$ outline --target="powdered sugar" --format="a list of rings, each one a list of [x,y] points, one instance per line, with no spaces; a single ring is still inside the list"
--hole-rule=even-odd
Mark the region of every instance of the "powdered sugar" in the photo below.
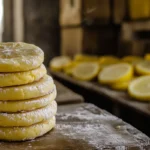
[[[30,44],[23,43],[21,42],[17,43],[13,43],[9,42],[10,43],[1,43],[0,46],[0,64],[3,65],[5,64],[9,69],[8,71],[4,69],[0,68],[0,72],[10,72],[21,71],[25,71],[36,68],[37,67],[41,65],[44,59],[44,54],[42,50],[38,47],[34,45]]]

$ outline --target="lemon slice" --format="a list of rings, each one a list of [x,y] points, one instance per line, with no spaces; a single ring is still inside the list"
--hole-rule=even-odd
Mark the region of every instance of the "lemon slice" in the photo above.
[[[45,96],[33,99],[28,100],[14,101],[0,101],[0,112],[8,112],[6,113],[10,112],[8,113],[17,112],[21,112],[30,111],[44,107],[48,105],[54,100],[55,100],[56,96],[56,88],[53,92]]]
[[[51,70],[55,71],[59,71],[64,70],[62,69],[69,65],[71,61],[70,57],[66,56],[59,56],[57,57],[56,57],[51,60],[49,65]]]
[[[120,62],[120,59],[114,56],[110,56],[112,55],[108,56],[101,56],[99,59],[99,64],[103,67],[113,64],[117,64],[116,63]]]
[[[8,73],[0,73],[0,87],[12,86],[19,85],[27,84],[32,82],[37,81],[45,75],[46,75],[46,71],[47,72],[45,67],[46,66],[42,65],[41,66],[33,70],[24,72]]]
[[[144,58],[146,60],[150,60],[150,54],[149,53],[145,55]]]
[[[44,121],[49,119],[55,115],[56,115],[57,109],[57,105],[55,101],[52,101],[51,104],[50,104],[45,107],[35,110],[27,112],[11,113],[0,113],[0,126],[7,127],[28,126]]]
[[[40,66],[43,62],[44,58],[44,54],[42,50],[38,47],[34,45],[20,42],[13,43],[15,42],[9,42],[7,43],[0,43],[0,72],[15,72],[26,71],[34,69]]]
[[[73,77],[80,80],[84,80],[88,81],[94,79],[97,75],[99,71],[99,64],[94,62],[83,62],[79,64],[73,69],[72,73]]]
[[[135,66],[135,70],[137,74],[142,75],[150,75],[150,61],[146,60],[144,61],[143,61],[139,63]]]
[[[43,135],[49,131],[53,128],[55,127],[56,121],[55,117],[52,117],[52,118],[43,122],[41,122],[37,124],[31,126],[25,127],[0,127],[0,140],[15,141],[21,141],[35,139],[35,138]]]
[[[142,76],[137,78],[131,82],[130,83],[128,88],[128,92],[130,96],[139,100],[146,100],[150,101],[150,76]]]
[[[127,81],[131,79],[133,75],[133,70],[132,66],[126,63],[122,63],[120,64],[116,64],[105,67],[99,74],[98,77],[99,82],[105,84],[110,84],[114,83],[119,82]]]
[[[131,81],[129,80],[130,81],[118,82],[111,85],[111,88],[117,90],[127,90],[128,86]]]
[[[0,100],[22,100],[35,98],[40,97],[46,95],[51,92],[55,89],[55,86],[53,80],[50,76],[47,75],[45,76],[40,80],[36,82],[24,85],[22,85],[14,87],[6,87],[0,88]]]
[[[63,73],[66,73],[68,75],[72,75],[72,72],[75,67],[79,64],[79,62],[73,61],[69,64],[69,65],[65,67],[63,71],[65,72]]]
[[[76,56],[75,54],[74,61],[98,61],[98,57],[96,56],[87,55],[83,54],[77,54]]]
[[[132,56],[128,55],[130,56],[126,56],[122,58],[122,61],[125,62],[135,65],[141,61],[143,60],[143,58],[139,56],[134,56],[130,55]]]

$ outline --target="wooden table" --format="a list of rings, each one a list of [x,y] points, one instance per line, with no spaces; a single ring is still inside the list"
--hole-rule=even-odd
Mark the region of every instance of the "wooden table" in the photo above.
[[[62,85],[62,84],[55,80],[56,81],[54,81],[57,88],[57,95],[56,100],[59,105],[62,104],[69,104],[76,103],[80,103],[84,101],[82,96],[72,91],[68,88]]]
[[[61,106],[60,105],[58,109],[57,120],[57,124],[54,130],[45,135],[44,136],[31,141],[21,142],[0,142],[0,150],[30,150],[104,150],[102,149],[109,150],[126,150],[124,149],[133,150],[150,150],[150,139],[145,135],[130,125],[124,122],[120,119],[101,109],[91,104],[81,103],[83,104],[76,104]]]
[[[78,81],[64,74],[59,72],[59,73],[52,72],[52,74],[54,77],[65,85],[69,87],[76,92],[84,96],[85,100],[89,102],[93,103],[102,108],[106,109],[116,115],[122,118],[138,128],[149,135],[150,135],[150,129],[149,131],[150,121],[150,109],[149,104],[148,102],[144,102],[136,101],[128,96],[127,92],[125,92],[113,90],[107,87],[103,86],[96,82],[90,82]]]

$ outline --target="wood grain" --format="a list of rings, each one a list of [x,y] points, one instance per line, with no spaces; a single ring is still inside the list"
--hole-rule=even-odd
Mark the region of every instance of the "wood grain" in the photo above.
[[[80,95],[72,91],[68,88],[64,86],[57,81],[56,80],[54,81],[57,89],[57,95],[56,100],[59,105],[62,104],[66,104],[79,103],[83,102],[83,97]]]
[[[31,141],[21,142],[0,142],[0,150],[15,150],[13,149],[22,150],[26,149],[29,150],[126,150],[124,149],[133,150],[150,150],[150,139],[145,135],[130,125],[124,122],[120,119],[112,115],[104,110],[98,108],[91,104],[82,103],[84,104],[78,104],[63,106],[58,107],[57,124],[54,130],[41,137]]]
[[[40,47],[44,51],[45,55],[45,57],[44,62],[47,67],[51,58],[52,59],[55,56],[59,55],[59,31],[58,14],[59,16],[59,0],[44,0],[44,3],[43,0],[24,0],[24,41],[30,43],[32,43]]]
[[[59,72],[60,73],[51,72],[54,77],[58,77],[67,81],[75,85],[77,85],[89,90],[93,91],[97,91],[95,92],[102,94],[100,95],[104,95],[109,98],[112,102],[121,104],[127,107],[129,107],[139,112],[139,111],[145,115],[149,116],[150,118],[150,111],[148,107],[149,103],[147,102],[143,102],[137,101],[134,99],[130,98],[126,92],[119,91],[113,90],[107,87],[103,86],[96,82],[88,82],[80,81],[73,79],[74,78],[68,76],[64,74]]]
[[[108,23],[110,20],[111,11],[110,8],[110,0],[92,0],[94,1],[88,0],[60,0],[60,14],[59,21],[61,26],[63,27],[70,26],[74,26],[83,24],[87,25],[100,24],[108,24]]]

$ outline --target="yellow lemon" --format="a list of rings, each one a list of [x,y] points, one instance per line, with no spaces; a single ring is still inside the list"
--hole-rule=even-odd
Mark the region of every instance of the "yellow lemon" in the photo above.
[[[76,56],[75,54],[74,61],[98,61],[98,56],[94,56],[85,54],[77,54]]]
[[[42,50],[38,47],[32,44],[30,44],[19,42],[9,42],[7,43],[0,43],[0,72],[15,72],[28,71],[36,68],[40,66],[43,62],[44,58],[44,54]]]
[[[135,66],[135,70],[138,75],[150,75],[150,59],[148,62],[148,60],[144,60],[146,61],[143,61],[139,63]]]
[[[69,65],[64,68],[64,73],[66,73],[68,75],[72,75],[72,72],[75,67],[79,64],[79,62],[73,61],[69,64]]]
[[[55,127],[56,121],[55,117],[51,117],[53,118],[47,120],[31,126],[25,127],[0,127],[0,140],[13,141],[21,141],[35,139],[35,138],[43,135],[49,131],[53,128]]]
[[[73,77],[80,80],[84,80],[88,81],[94,79],[97,75],[99,71],[99,64],[94,62],[83,62],[79,64],[73,69],[72,73]]]
[[[113,83],[111,86],[111,88],[117,90],[127,90],[128,86],[131,81],[130,80],[128,81],[121,82]]]
[[[142,100],[143,101],[145,100],[150,101],[150,76],[143,76],[139,77],[130,82],[128,89],[128,92],[130,96],[138,100]]]
[[[22,85],[14,87],[6,87],[0,88],[0,100],[22,100],[35,98],[40,97],[46,95],[54,90],[55,86],[53,80],[50,76],[47,75],[45,76],[40,80],[39,81],[24,85]]]
[[[150,60],[150,54],[148,53],[149,54],[145,54],[144,59],[146,60]]]
[[[109,55],[111,56],[108,55],[106,56],[102,56],[99,58],[99,62],[100,66],[104,67],[112,64],[116,64],[116,63],[120,62],[119,58],[118,58],[114,56],[113,56]]]
[[[66,56],[57,56],[59,57],[55,57],[50,61],[49,66],[51,70],[56,71],[62,71],[65,67],[69,65],[71,61],[70,57]]]
[[[28,100],[14,101],[0,101],[0,112],[8,112],[6,113],[10,112],[8,113],[17,112],[21,112],[30,111],[44,107],[48,105],[54,100],[55,100],[56,96],[56,89],[51,93],[42,97],[32,99]]]
[[[27,84],[32,82],[37,81],[43,77],[45,74],[46,76],[46,72],[47,72],[45,67],[46,66],[42,65],[41,66],[33,70],[23,72],[7,73],[0,73],[0,87],[12,86],[19,85]]]
[[[139,56],[135,56],[129,55],[130,56],[126,56],[122,58],[122,61],[125,62],[135,65],[141,61],[143,60],[143,58]]]
[[[98,77],[99,82],[105,84],[112,84],[117,82],[121,82],[130,80],[133,76],[133,67],[130,65],[126,63],[119,63],[121,64],[116,64],[108,66],[103,69],[102,70],[99,74]]]

